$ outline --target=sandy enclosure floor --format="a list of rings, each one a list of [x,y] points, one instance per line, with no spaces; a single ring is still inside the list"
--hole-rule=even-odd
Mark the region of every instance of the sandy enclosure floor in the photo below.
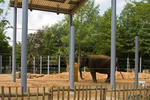
[[[64,73],[56,74],[51,74],[49,75],[45,74],[39,75],[41,74],[31,74],[31,79],[28,79],[27,86],[30,87],[56,87],[69,86],[69,81],[68,76],[69,78],[69,73],[67,72],[62,72]],[[101,74],[97,73],[97,78],[98,82],[97,83],[93,83],[92,78],[89,72],[83,72],[83,74],[84,80],[81,80],[79,76],[79,81],[74,83],[76,86],[81,85],[95,85],[103,83],[105,84],[109,84],[110,83],[105,83],[105,81],[107,77],[107,75],[105,74]],[[116,72],[116,82],[119,83],[134,83],[134,73],[128,72]],[[21,80],[19,79],[17,79],[17,82],[12,82],[12,78],[11,74],[0,74],[0,86],[20,86],[21,84]],[[148,73],[139,73],[139,81],[145,81],[146,83],[150,83],[150,74]]]

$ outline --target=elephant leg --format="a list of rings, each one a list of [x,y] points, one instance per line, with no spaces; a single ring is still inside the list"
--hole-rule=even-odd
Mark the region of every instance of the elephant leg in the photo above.
[[[96,72],[90,72],[93,80],[95,82],[97,82],[96,77]]]
[[[108,76],[106,80],[106,82],[110,82],[110,73],[107,74]]]

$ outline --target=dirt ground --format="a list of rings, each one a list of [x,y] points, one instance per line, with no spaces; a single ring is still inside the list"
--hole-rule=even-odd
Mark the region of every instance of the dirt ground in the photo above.
[[[68,76],[69,76],[68,72],[62,72],[64,73],[56,74],[51,74],[49,75],[45,74],[39,75],[41,74],[31,74],[31,79],[28,79],[27,84],[28,87],[52,87],[69,86],[69,80]],[[107,77],[107,75],[105,74],[101,74],[97,73],[97,78],[98,82],[97,83],[93,83],[92,78],[89,72],[83,72],[83,74],[84,80],[81,80],[79,76],[79,78],[78,82],[75,82],[75,84],[76,86],[81,85],[93,85],[97,84],[104,83]],[[116,72],[116,82],[119,83],[134,83],[134,73],[128,72]],[[21,79],[17,79],[17,82],[12,82],[12,75],[10,74],[0,74],[0,86],[20,86],[21,84]],[[148,73],[139,73],[139,81],[145,81],[146,83],[150,83],[150,74]],[[109,84],[108,82],[107,84]]]

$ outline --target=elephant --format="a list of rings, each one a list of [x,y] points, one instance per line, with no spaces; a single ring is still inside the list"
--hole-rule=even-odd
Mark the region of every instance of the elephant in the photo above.
[[[101,73],[109,75],[108,76],[106,80],[106,82],[110,82],[110,57],[105,55],[88,55],[80,57],[80,59],[79,70],[81,79],[83,79],[82,74],[82,69],[84,66],[88,67],[88,68],[90,71],[92,78],[94,82],[97,82],[96,76],[96,72]]]

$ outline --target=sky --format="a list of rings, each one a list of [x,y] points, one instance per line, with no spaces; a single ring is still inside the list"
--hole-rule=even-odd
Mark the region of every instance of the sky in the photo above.
[[[28,30],[28,33],[33,33],[37,31],[38,29],[42,29],[42,27],[47,25],[50,26],[60,21],[64,18],[64,14],[60,14],[58,15],[55,13],[39,11],[35,10],[31,11],[29,9],[28,18],[28,28],[30,29],[34,29],[32,30]],[[22,10],[23,9],[19,8],[17,10],[17,28],[20,28],[17,31],[17,42],[21,42],[21,37],[22,29],[21,31],[22,25]],[[102,15],[107,9],[111,7],[111,0],[95,0],[95,5],[100,5],[100,14]],[[120,13],[123,9],[127,1],[128,0],[117,0],[117,15],[121,14]],[[11,6],[9,12],[8,10],[7,20],[9,20],[11,26],[13,26],[13,21],[14,11],[12,7]],[[9,40],[9,44],[12,45],[13,29],[8,29],[6,35],[10,37],[11,39]],[[5,3],[4,4],[0,4],[0,8],[3,8],[5,12],[7,10],[9,2],[9,0],[5,0]]]

